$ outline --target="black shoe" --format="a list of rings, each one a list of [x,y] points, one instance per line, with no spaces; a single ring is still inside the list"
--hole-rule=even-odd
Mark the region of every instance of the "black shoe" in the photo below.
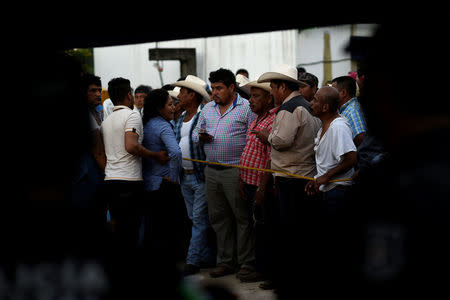
[[[218,265],[211,273],[210,271],[210,276],[213,278],[222,277],[231,274],[235,273],[235,271],[234,269],[224,265]]]
[[[186,276],[195,274],[199,272],[200,271],[200,267],[190,264],[186,264],[183,271],[183,275]]]
[[[275,287],[272,281],[271,280],[267,280],[265,281],[259,285],[259,289],[260,288],[264,290],[270,290],[275,289]]]
[[[245,267],[241,267],[237,273],[236,274],[236,278],[240,279],[242,275],[243,276],[246,276],[255,271],[254,270],[253,268]]]
[[[264,280],[263,275],[257,272],[254,271],[250,273],[245,275],[241,275],[239,278],[241,282],[249,282],[247,283],[254,282],[262,281]]]

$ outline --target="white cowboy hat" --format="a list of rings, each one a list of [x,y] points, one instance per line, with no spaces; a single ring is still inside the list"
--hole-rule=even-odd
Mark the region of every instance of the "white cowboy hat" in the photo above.
[[[181,88],[177,86],[172,90],[169,90],[168,92],[171,97],[178,99],[178,96],[180,92]]]
[[[248,88],[249,90],[253,87],[259,88],[264,90],[270,93],[271,91],[270,83],[269,82],[259,83],[257,81],[253,81],[248,83],[243,86],[240,87],[243,88]]]
[[[206,90],[207,85],[206,82],[201,79],[200,78],[193,75],[187,75],[185,80],[179,81],[176,82],[171,85],[188,88],[194,91],[203,96],[203,98],[207,100],[207,101],[211,101],[209,95]]]
[[[242,90],[243,91],[247,94],[249,95],[250,93],[250,87],[243,87],[251,81],[247,78],[247,77],[241,74],[237,74],[239,75],[236,75],[237,88]]]
[[[259,77],[257,81],[258,83],[269,82],[272,80],[281,80],[293,82],[303,86],[303,85],[307,84],[303,82],[298,80],[298,72],[296,67],[283,64],[278,66],[271,72],[267,72],[263,74]]]

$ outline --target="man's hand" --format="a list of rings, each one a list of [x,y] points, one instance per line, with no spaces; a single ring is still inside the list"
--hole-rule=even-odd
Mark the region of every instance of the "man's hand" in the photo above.
[[[312,196],[312,195],[316,194],[315,182],[316,181],[312,180],[308,182],[305,187],[305,191],[308,196]]]
[[[212,142],[213,138],[213,136],[208,134],[209,133],[203,132],[205,133],[199,133],[199,141],[202,143],[208,143]]]
[[[170,159],[170,158],[167,151],[157,151],[159,152],[155,152],[155,154],[154,159],[159,163],[163,165],[167,163]]]
[[[253,202],[254,200],[254,205],[262,205],[264,201],[264,191],[259,189],[258,189],[255,194],[254,197]]]
[[[326,174],[323,175],[316,178],[315,183],[315,188],[316,192],[319,192],[319,187],[323,184],[328,184],[331,179],[327,172]]]
[[[264,128],[260,131],[255,131],[257,130],[252,131],[260,141],[264,144],[268,144],[268,137],[270,133],[267,128]]]

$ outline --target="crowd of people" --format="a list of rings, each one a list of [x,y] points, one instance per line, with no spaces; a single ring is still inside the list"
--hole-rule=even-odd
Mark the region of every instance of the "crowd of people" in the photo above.
[[[15,195],[2,203],[2,236],[4,240],[0,265],[0,296],[17,299],[48,298],[98,298],[102,299],[149,298],[159,290],[169,299],[201,298],[206,295],[188,288],[182,278],[199,272],[201,268],[211,268],[210,276],[215,278],[235,273],[241,282],[259,282],[262,289],[275,289],[280,300],[304,294],[375,298],[388,295],[418,295],[447,294],[450,215],[447,197],[449,160],[449,106],[444,92],[425,105],[423,96],[411,84],[423,85],[429,81],[420,76],[417,81],[396,71],[417,75],[416,65],[407,59],[423,55],[445,57],[449,46],[429,47],[445,34],[447,28],[435,17],[428,23],[437,25],[430,30],[415,21],[403,26],[388,23],[380,26],[370,43],[356,79],[343,74],[320,88],[316,76],[288,65],[280,65],[250,82],[248,74],[237,74],[225,68],[212,71],[206,80],[190,74],[164,88],[137,87],[134,91],[128,78],[115,78],[108,82],[108,98],[100,111],[102,80],[94,75],[82,74],[80,66],[67,56],[42,54],[31,69],[34,80],[30,102],[22,112],[25,121],[12,134],[22,133],[15,155],[21,160],[5,159],[12,179],[22,178],[22,188],[8,187]],[[450,65],[444,59],[439,65],[428,64],[431,73],[441,79]],[[212,299],[221,298],[213,286],[205,287]]]
[[[329,223],[338,217],[346,192],[351,186],[357,164],[357,149],[366,134],[366,124],[356,95],[357,81],[350,76],[341,76],[334,79],[331,86],[320,87],[316,76],[293,66],[281,65],[251,82],[248,77],[248,71],[241,69],[234,74],[230,69],[221,68],[209,74],[210,86],[198,76],[188,75],[163,88],[153,89],[148,86],[138,86],[134,92],[128,79],[114,78],[108,84],[109,99],[105,100],[101,111],[101,78],[89,74],[85,76],[87,93],[94,139],[92,157],[97,163],[92,172],[104,171],[104,182],[94,181],[104,214],[109,213],[114,239],[120,247],[131,250],[139,246],[156,249],[160,257],[167,257],[172,263],[181,257],[176,254],[185,251],[184,276],[195,274],[205,267],[215,267],[209,274],[215,278],[235,273],[242,282],[264,281],[259,286],[264,289],[273,289],[277,284],[272,275],[277,272],[273,258],[280,255],[273,245],[278,243],[288,258],[300,250],[292,246],[292,240],[313,216],[327,215],[328,231],[337,225]],[[190,222],[186,223],[179,204],[183,203]],[[190,226],[188,241],[183,226]],[[177,241],[187,241],[187,246],[180,245]],[[86,192],[96,191],[94,187]]]

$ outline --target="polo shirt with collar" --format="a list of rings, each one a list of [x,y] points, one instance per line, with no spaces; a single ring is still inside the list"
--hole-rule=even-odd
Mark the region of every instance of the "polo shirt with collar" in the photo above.
[[[112,114],[102,123],[101,130],[103,138],[107,160],[105,171],[105,180],[115,180],[138,181],[142,181],[142,166],[140,157],[130,154],[125,147],[125,133],[129,131],[136,132],[139,136],[138,141],[142,144],[143,136],[143,128],[142,119],[139,113],[126,106],[119,105],[114,107]]]

